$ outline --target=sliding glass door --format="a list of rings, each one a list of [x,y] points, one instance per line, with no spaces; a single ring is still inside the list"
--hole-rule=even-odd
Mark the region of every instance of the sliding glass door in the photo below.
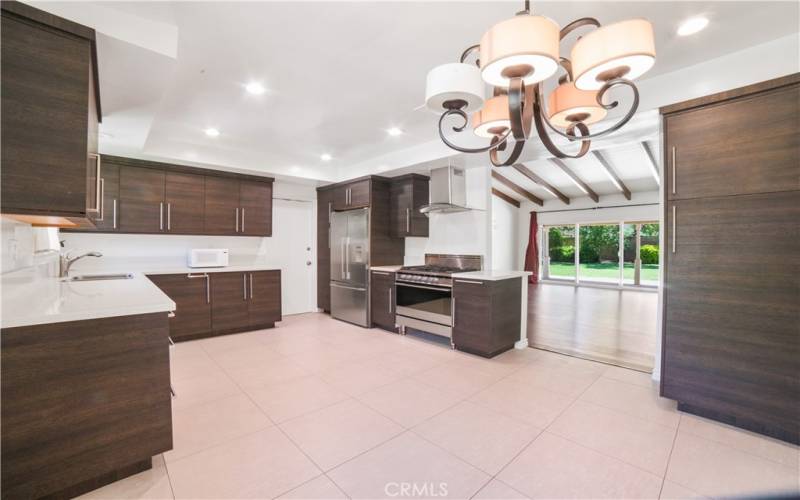
[[[554,226],[546,227],[545,245],[543,245],[545,258],[543,275],[547,279],[575,281],[576,277],[575,244],[575,225],[565,225],[563,226]]]
[[[579,281],[602,283],[618,285],[620,281],[620,259],[619,244],[620,224],[592,224],[579,226],[579,260],[578,277]]]

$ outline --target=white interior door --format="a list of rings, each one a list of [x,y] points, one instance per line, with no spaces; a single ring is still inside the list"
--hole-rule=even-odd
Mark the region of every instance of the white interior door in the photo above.
[[[315,311],[315,271],[313,253],[313,238],[314,208],[311,201],[300,201],[280,199],[275,198],[273,202],[273,234],[269,254],[269,260],[278,263],[281,269],[282,315],[287,315]]]

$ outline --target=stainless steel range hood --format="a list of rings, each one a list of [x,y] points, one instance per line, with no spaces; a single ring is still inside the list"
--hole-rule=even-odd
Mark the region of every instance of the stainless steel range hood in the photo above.
[[[466,196],[465,173],[463,169],[449,166],[432,169],[430,172],[430,203],[420,208],[420,212],[424,214],[437,212],[442,213],[462,212],[471,209],[466,206]]]

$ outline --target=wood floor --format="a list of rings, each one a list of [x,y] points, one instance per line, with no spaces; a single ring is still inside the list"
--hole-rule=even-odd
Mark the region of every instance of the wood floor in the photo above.
[[[648,372],[652,371],[657,343],[657,310],[658,294],[651,292],[566,286],[555,284],[538,284],[529,286],[528,325],[529,344],[535,347]]]

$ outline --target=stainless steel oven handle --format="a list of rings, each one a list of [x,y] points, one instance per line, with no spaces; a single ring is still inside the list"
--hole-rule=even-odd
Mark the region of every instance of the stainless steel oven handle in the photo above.
[[[450,293],[452,288],[446,287],[442,287],[426,286],[408,283],[407,282],[397,281],[395,286],[404,286],[412,288],[426,289],[430,290],[446,292]]]

